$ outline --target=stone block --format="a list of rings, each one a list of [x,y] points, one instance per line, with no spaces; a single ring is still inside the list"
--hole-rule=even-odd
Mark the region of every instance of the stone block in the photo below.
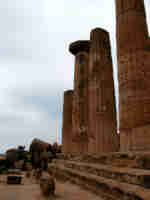
[[[7,176],[7,184],[21,184],[22,178],[21,176],[20,176],[11,175]]]

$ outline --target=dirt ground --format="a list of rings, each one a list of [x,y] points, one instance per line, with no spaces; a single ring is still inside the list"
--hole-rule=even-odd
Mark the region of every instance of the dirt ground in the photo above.
[[[23,184],[21,185],[7,185],[6,182],[6,177],[2,176],[0,178],[0,200],[46,200],[44,199],[42,198],[40,192],[39,184],[35,183],[35,181],[31,179],[23,178]],[[84,190],[77,186],[69,183],[65,183],[65,184],[58,182],[56,182],[56,189],[55,196],[48,199],[47,200],[85,200],[102,200],[101,198],[85,190]]]

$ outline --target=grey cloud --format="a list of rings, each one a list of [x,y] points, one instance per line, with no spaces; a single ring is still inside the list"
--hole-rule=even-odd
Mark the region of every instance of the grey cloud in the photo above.
[[[7,105],[6,108],[1,109],[3,112],[0,113],[0,125],[1,139],[0,152],[2,152],[8,147],[21,144],[24,145],[24,143],[28,147],[31,141],[34,137],[38,137],[45,140],[52,142],[56,141],[61,142],[61,131],[60,133],[61,127],[61,121],[58,117],[57,119],[51,115],[48,115],[46,110],[46,112],[41,109],[42,105],[37,105],[39,106],[33,105],[29,102],[30,103],[26,103],[19,101],[17,101],[13,102],[14,98],[12,98],[11,103],[12,104]],[[11,98],[11,96],[8,97]]]
[[[60,120],[62,112],[62,98],[63,90],[55,88],[52,89],[48,87],[46,88],[36,88],[32,89],[32,92],[29,88],[25,90],[16,90],[12,91],[12,99],[15,103],[16,101],[16,105],[20,104],[26,106],[35,106],[42,112],[47,113],[50,118],[51,119]]]
[[[37,0],[36,3],[36,8],[34,5],[35,1],[33,0],[30,1],[26,0],[26,1],[22,0],[6,0],[4,1],[0,1],[0,25],[1,29],[0,36],[0,57],[4,59],[14,59],[31,60],[35,59],[35,55],[38,60],[41,54],[41,56],[40,60],[42,58],[43,50],[46,54],[48,46],[46,42],[47,34],[46,26],[44,24],[43,8],[43,4],[41,0]]]

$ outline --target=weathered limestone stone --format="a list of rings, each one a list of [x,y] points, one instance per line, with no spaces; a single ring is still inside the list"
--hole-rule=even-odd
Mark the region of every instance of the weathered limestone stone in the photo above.
[[[10,175],[8,176],[7,177],[7,184],[21,184],[22,178],[22,176],[14,175]]]
[[[32,174],[32,167],[31,163],[26,163],[26,168],[25,166],[26,173],[25,174],[27,178],[30,178]]]
[[[27,177],[25,178],[30,178],[31,176],[31,171],[26,171],[25,176]]]
[[[54,196],[56,186],[55,185],[55,181],[54,177],[51,176],[47,173],[44,174],[43,173],[40,179],[40,186],[41,192],[43,197],[47,197]]]
[[[70,45],[69,50],[74,56],[75,54],[75,66],[74,81],[74,85],[73,106],[73,111],[72,115],[73,125],[73,141],[75,145],[73,146],[76,147],[72,150],[75,152],[81,152],[86,153],[88,149],[88,76],[89,56],[89,52],[90,42],[88,41],[76,41]]]
[[[67,90],[69,91],[64,92],[64,96],[63,113],[63,118],[62,135],[62,150],[65,154],[66,153],[72,152],[72,107],[73,95],[73,91],[71,90]]]
[[[120,129],[120,151],[139,150],[146,150],[150,149],[150,133],[149,135],[150,127],[150,66],[149,68],[150,60],[150,54],[148,51],[148,33],[145,12],[144,4],[144,0],[116,0],[117,34],[118,73],[119,79],[119,89]]]
[[[89,136],[88,152],[109,152],[118,151],[118,147],[119,141],[117,133],[116,114],[115,104],[114,85],[113,75],[112,62],[110,47],[109,33],[104,30],[99,28],[95,28],[97,29],[92,30],[91,35],[90,61],[89,68],[89,81],[88,85],[89,87],[88,91],[89,95],[88,97],[89,125]]]
[[[39,183],[39,181],[42,175],[42,169],[38,168],[35,170],[35,178],[37,183]]]

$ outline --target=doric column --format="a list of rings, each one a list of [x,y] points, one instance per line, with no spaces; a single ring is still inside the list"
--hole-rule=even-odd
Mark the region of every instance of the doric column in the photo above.
[[[95,28],[97,29],[92,30],[91,35],[90,61],[89,68],[89,98],[88,102],[89,120],[89,133],[90,137],[88,146],[89,152],[110,152],[118,150],[118,137],[117,132],[116,109],[115,104],[114,85],[112,63],[109,35],[105,30],[99,28]]]
[[[73,91],[71,90],[67,90],[69,91],[64,92],[64,96],[63,111],[63,115],[62,132],[62,148],[64,149],[62,149],[64,153],[71,153],[72,151],[72,107],[73,95]]]
[[[75,64],[74,81],[74,85],[73,106],[73,113],[72,117],[73,121],[73,136],[74,134],[73,140],[75,145],[74,151],[79,153],[80,152],[85,153],[87,152],[88,140],[88,108],[87,110],[88,102],[88,76],[89,56],[89,48],[90,44],[89,41],[76,41],[70,45],[69,50],[75,57]]]
[[[126,54],[137,51],[143,48],[144,46],[145,41],[148,37],[148,31],[147,27],[145,11],[144,4],[144,0],[115,0],[116,2],[116,10],[117,30],[117,41],[118,59]],[[124,61],[126,61],[125,58]]]
[[[117,29],[117,46],[118,66],[119,88],[120,129],[120,141],[121,151],[134,150],[145,150],[150,149],[150,112],[150,52],[144,48],[147,44],[148,34],[146,19],[144,4],[144,0],[116,0],[116,7]]]

